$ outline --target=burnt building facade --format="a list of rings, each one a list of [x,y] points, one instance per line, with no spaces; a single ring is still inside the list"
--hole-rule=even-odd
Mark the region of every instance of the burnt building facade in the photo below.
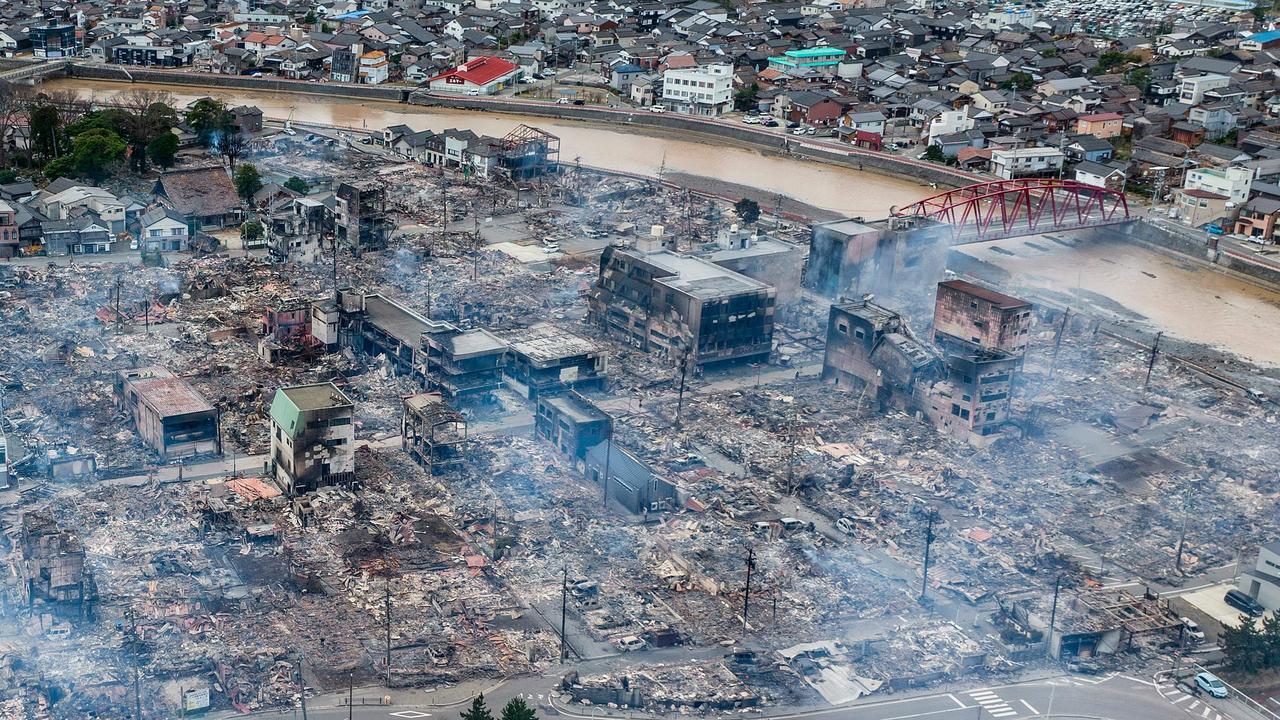
[[[578,461],[584,460],[589,449],[611,437],[611,418],[594,406],[570,393],[565,395],[543,396],[538,398],[535,420],[535,435],[551,444],[561,453]]]
[[[822,377],[838,386],[866,387],[866,396],[879,403],[882,408],[894,403],[901,405],[915,393],[917,384],[940,379],[942,375],[941,357],[936,350],[922,343],[915,337],[904,318],[896,312],[866,299],[834,305],[830,308]]]
[[[74,613],[82,614],[88,610],[86,603],[93,595],[91,578],[85,571],[85,550],[77,534],[60,527],[51,516],[43,512],[32,512],[22,515],[14,563],[13,574],[21,580],[21,601],[29,607],[39,604],[65,615]]]
[[[335,222],[335,231],[338,241],[344,243],[355,253],[368,249],[378,249],[385,246],[395,225],[386,210],[386,190],[383,181],[372,179],[342,182],[336,191]]]
[[[643,350],[659,352],[674,360],[697,366],[730,361],[767,359],[772,347],[776,293],[773,287],[703,259],[675,254],[669,251],[643,252],[610,246],[602,252],[598,278],[588,297],[588,319]]]
[[[857,219],[818,223],[812,227],[809,257],[803,283],[806,288],[827,298],[858,297],[867,294],[890,296],[930,286],[944,273],[949,239],[947,228],[928,218],[896,217],[865,224]]]
[[[1019,356],[1024,355],[1032,322],[1032,304],[1022,300],[961,280],[939,282],[936,293],[933,331],[934,341],[942,347],[976,348]]]
[[[271,455],[270,461],[273,478],[283,493],[291,498],[327,486],[352,484],[355,479],[355,460],[354,405],[332,382],[288,387],[277,390],[270,407]]]
[[[118,405],[129,414],[135,428],[143,442],[165,460],[221,453],[219,413],[192,385],[163,367],[152,366],[120,371],[115,376],[114,391]]]
[[[542,395],[572,389],[603,389],[606,379],[606,357],[602,349],[593,342],[574,333],[547,323],[537,323],[527,328],[503,334],[509,350],[504,372],[506,384],[527,399],[535,400]]]

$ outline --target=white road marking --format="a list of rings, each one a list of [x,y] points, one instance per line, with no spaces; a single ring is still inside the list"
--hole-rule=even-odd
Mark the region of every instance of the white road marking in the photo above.
[[[1038,710],[1031,705],[1028,701],[1024,699],[1020,699],[1020,701],[1034,717],[1040,714]]]
[[[954,701],[958,705],[960,709],[966,709],[969,707],[952,694],[948,694],[945,696]]]
[[[404,711],[390,713],[390,716],[400,718],[413,719],[417,719],[431,717],[431,714],[414,710],[406,710]]]
[[[1194,701],[1193,703],[1185,708],[1189,711],[1193,710],[1201,705],[1200,701]]]
[[[1203,713],[1201,715],[1202,717],[1207,718],[1212,710],[1210,707],[1206,706],[1204,709]]]
[[[984,706],[991,705],[1001,705],[1006,704],[1005,701],[998,697],[994,697],[988,698],[977,699],[978,703]]]
[[[988,714],[996,718],[1010,717],[1015,716],[1018,714],[1016,710],[1006,707],[1003,709],[997,709],[988,711]]]
[[[1128,680],[1152,687],[1156,687],[1156,683],[1146,680],[1141,679],[1126,675],[1121,675],[1122,678]]]
[[[976,700],[982,701],[980,699],[999,698],[995,693],[987,691],[982,692],[973,692],[967,693]]]
[[[1181,694],[1179,698],[1171,702],[1175,705],[1185,701],[1191,699],[1191,695]]]

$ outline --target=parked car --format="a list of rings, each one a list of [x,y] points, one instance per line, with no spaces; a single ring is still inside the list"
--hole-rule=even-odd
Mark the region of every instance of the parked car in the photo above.
[[[1245,391],[1246,396],[1255,403],[1264,404],[1268,402],[1268,396],[1260,390],[1256,388],[1247,388]]]
[[[753,115],[748,115],[743,118],[743,122],[747,124],[760,124],[761,122],[760,117]]]
[[[1073,659],[1067,663],[1067,671],[1081,674],[1094,675],[1100,674],[1103,670],[1102,666],[1096,662],[1090,660],[1080,659]]]
[[[632,635],[623,637],[615,641],[616,647],[621,651],[626,652],[643,650],[647,647],[647,643],[640,637]]]
[[[772,118],[767,118],[761,123],[767,127],[778,127],[779,125],[778,121]]]
[[[1216,698],[1226,698],[1230,695],[1227,686],[1215,675],[1209,672],[1200,672],[1195,677],[1196,686],[1213,697]]]
[[[560,98],[556,100],[556,104],[566,105],[570,103],[570,100],[567,98]]]
[[[1196,622],[1186,617],[1181,617],[1180,620],[1182,622],[1184,635],[1188,643],[1192,643],[1197,644],[1205,642],[1206,636],[1204,632]]]
[[[581,106],[585,104],[585,101],[582,99],[573,99],[572,104],[576,106]]]
[[[800,123],[795,121],[788,121],[786,127],[789,129],[794,129],[800,127]]]
[[[1237,589],[1231,589],[1224,596],[1224,601],[1229,605],[1243,612],[1251,617],[1260,617],[1265,613],[1265,609],[1255,599],[1243,592]]]
[[[659,105],[655,105],[650,107],[650,112],[655,113],[665,113],[667,109],[663,106]]]
[[[478,96],[482,93],[477,89],[472,89],[467,91],[467,95],[470,96]]]

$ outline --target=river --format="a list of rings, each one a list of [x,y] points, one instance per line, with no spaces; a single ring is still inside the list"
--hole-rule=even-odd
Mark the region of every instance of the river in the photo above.
[[[1018,286],[1051,290],[1074,298],[1073,306],[1101,314],[1126,317],[1185,340],[1231,351],[1259,365],[1280,366],[1280,294],[1184,260],[1123,241],[1100,241],[1081,243],[1072,249],[1038,236],[967,245],[961,249],[964,253],[1009,272]],[[1123,308],[1099,301],[1100,296]]]
[[[481,134],[503,137],[520,123],[534,125],[561,138],[560,158],[567,163],[579,158],[583,164],[657,177],[662,169],[747,185],[844,215],[886,218],[892,206],[902,206],[921,199],[934,192],[926,185],[910,179],[870,173],[833,165],[764,154],[750,148],[663,137],[663,130],[648,128],[642,133],[613,131],[607,124],[494,113],[423,107],[382,101],[229,89],[192,88],[73,79],[54,79],[42,86],[52,90],[74,90],[80,95],[102,99],[140,87],[168,91],[179,107],[206,95],[218,98],[230,105],[256,105],[268,119],[288,119],[377,130],[402,123],[416,130],[442,131],[451,128],[467,128]]]

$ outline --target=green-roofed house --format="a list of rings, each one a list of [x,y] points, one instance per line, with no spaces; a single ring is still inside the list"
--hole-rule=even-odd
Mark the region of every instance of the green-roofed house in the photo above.
[[[276,483],[287,496],[292,497],[327,486],[353,483],[355,478],[354,449],[354,404],[332,382],[288,387],[277,390],[270,408],[271,432],[271,461],[273,477]]]
[[[844,49],[829,47],[812,47],[803,49],[786,51],[782,56],[770,56],[769,61],[769,67],[784,72],[792,71],[800,68],[821,69],[831,69],[845,61],[847,53]]]

